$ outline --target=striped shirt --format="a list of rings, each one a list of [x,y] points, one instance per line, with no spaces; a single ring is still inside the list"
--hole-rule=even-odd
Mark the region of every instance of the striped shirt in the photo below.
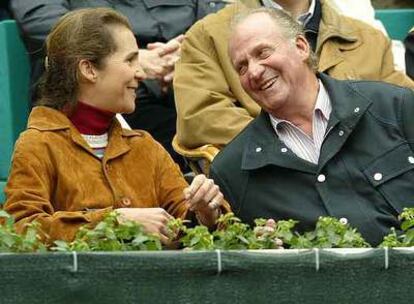
[[[312,137],[311,137],[290,122],[285,120],[278,119],[270,115],[271,122],[274,129],[280,140],[299,157],[312,163],[317,164],[319,158],[320,150],[326,131],[329,119],[332,109],[329,97],[321,81],[319,79],[319,90],[313,114],[312,125]],[[282,152],[287,152],[287,149],[282,149]]]
[[[102,159],[104,155],[105,149],[108,144],[108,133],[105,133],[101,135],[89,135],[81,134],[88,144],[92,149],[94,153],[98,158]]]

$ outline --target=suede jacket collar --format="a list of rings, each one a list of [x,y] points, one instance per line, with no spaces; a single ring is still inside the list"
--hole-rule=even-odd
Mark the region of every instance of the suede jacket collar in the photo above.
[[[38,106],[33,108],[28,121],[28,129],[35,129],[42,132],[58,132],[68,130],[72,140],[92,155],[96,157],[93,151],[79,132],[66,115],[62,112],[52,108],[43,106]],[[130,147],[127,138],[129,137],[142,136],[141,131],[133,130],[123,129],[118,121],[114,119],[109,131],[109,142],[105,152],[104,160],[112,159],[121,155],[129,151]]]

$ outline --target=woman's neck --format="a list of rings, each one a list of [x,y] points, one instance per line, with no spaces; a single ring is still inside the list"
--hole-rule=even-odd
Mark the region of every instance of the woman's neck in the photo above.
[[[81,134],[94,135],[99,135],[103,134],[107,132],[116,113],[109,112],[79,101],[75,110],[69,117],[71,121]]]

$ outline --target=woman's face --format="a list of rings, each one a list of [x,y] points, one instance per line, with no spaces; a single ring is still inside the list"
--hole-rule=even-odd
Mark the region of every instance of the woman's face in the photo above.
[[[128,28],[121,26],[112,26],[111,29],[116,46],[116,51],[104,59],[103,69],[96,70],[96,80],[94,90],[98,98],[94,98],[95,102],[95,106],[108,111],[116,113],[132,113],[135,109],[136,91],[139,83],[144,77],[144,73],[141,68],[138,61],[138,46],[134,35]]]

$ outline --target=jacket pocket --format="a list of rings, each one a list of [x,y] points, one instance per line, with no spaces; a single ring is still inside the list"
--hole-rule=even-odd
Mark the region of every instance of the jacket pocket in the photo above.
[[[366,177],[374,188],[376,188],[385,198],[390,205],[399,213],[401,213],[404,207],[414,207],[414,154],[407,143],[404,143],[384,153],[370,164],[363,172]]]
[[[186,0],[143,0],[143,1],[147,8],[151,9],[152,8],[162,6],[178,6],[189,5],[193,6],[192,1]]]

